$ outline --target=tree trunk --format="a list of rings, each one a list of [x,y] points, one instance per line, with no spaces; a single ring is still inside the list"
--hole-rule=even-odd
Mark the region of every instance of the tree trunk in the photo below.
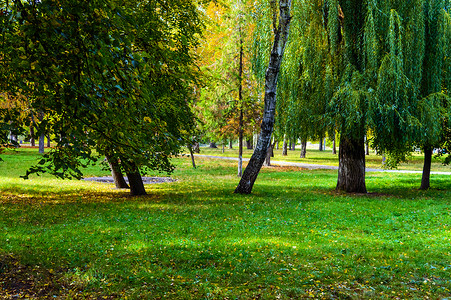
[[[233,141],[231,140],[229,140],[229,149],[233,149]]]
[[[252,141],[250,139],[246,139],[246,146],[248,150],[254,149],[253,148]]]
[[[275,146],[277,151],[278,149],[279,151],[279,141],[276,141]],[[273,148],[273,150],[274,150],[274,149]]]
[[[51,144],[50,135],[47,135],[47,147],[50,148],[51,146]]]
[[[200,144],[197,142],[195,142],[193,146],[193,149],[194,153],[200,153]]]
[[[365,136],[365,155],[369,156],[369,142],[366,135]]]
[[[273,157],[273,151],[275,144],[275,143],[271,144],[270,145],[267,152],[266,158],[264,164],[266,166],[271,166],[271,157]]]
[[[323,140],[324,139],[320,138],[319,145],[319,151],[323,151]]]
[[[283,156],[287,156],[288,150],[287,140],[285,136],[283,142],[283,152],[282,154]]]
[[[129,187],[125,180],[121,171],[118,163],[116,160],[111,158],[111,156],[107,154],[106,156],[112,175],[116,188],[122,189],[125,188],[129,188]]]
[[[365,182],[365,164],[364,141],[363,137],[355,139],[342,136],[340,141],[339,150],[339,162],[338,177],[336,189],[338,191],[344,191],[350,193],[367,193]]]
[[[39,138],[39,153],[44,153],[45,136],[43,132],[42,132]],[[44,117],[44,113],[43,112],[39,112],[38,115],[39,121],[42,122]]]
[[[189,148],[192,164],[193,168],[196,168],[195,160],[194,156],[193,149],[189,144],[188,146],[188,150]]]
[[[239,92],[239,129],[239,156],[238,173],[238,177],[242,177],[242,166],[243,144],[244,124],[243,101],[242,91],[243,87],[242,83],[243,77],[242,79],[243,71],[243,57],[244,53],[242,36],[241,31],[241,25],[239,28],[240,47],[239,60]]]
[[[30,128],[30,146],[34,147],[35,145],[35,139],[34,137],[35,133],[33,125],[31,125]]]
[[[291,142],[291,149],[289,150],[295,151],[296,149],[296,141],[295,140]]]
[[[217,148],[217,146],[215,142],[210,142],[209,147],[210,148]]]
[[[424,148],[424,163],[422,177],[420,190],[426,190],[430,188],[430,175],[432,160],[432,154],[433,150],[430,146]]]
[[[225,142],[223,142],[222,145],[222,153],[225,153]]]
[[[336,155],[337,154],[336,143],[336,136],[334,133],[333,144],[333,154]]]
[[[144,186],[141,175],[138,171],[130,173],[127,173],[126,172],[130,187],[130,193],[132,196],[147,195]]]
[[[253,154],[234,193],[246,194],[250,194],[256,179],[266,157],[267,151],[270,144],[274,123],[276,103],[277,80],[284,51],[289,31],[291,0],[279,0],[279,16],[278,29],[274,28],[275,34],[268,67],[265,78],[265,93],[264,100],[265,104],[261,127],[261,132]],[[273,24],[277,24],[277,16],[274,16]]]
[[[305,158],[306,156],[306,152],[307,140],[303,140],[301,144],[301,151],[300,158]]]

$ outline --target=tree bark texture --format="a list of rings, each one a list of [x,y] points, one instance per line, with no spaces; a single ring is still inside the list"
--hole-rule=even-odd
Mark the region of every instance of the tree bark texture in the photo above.
[[[351,138],[342,136],[340,141],[339,150],[339,162],[338,177],[336,189],[338,191],[342,191],[350,193],[367,193],[365,182],[365,164],[364,141],[363,135],[361,138]]]
[[[289,150],[295,151],[296,149],[296,141],[292,141],[291,144],[291,149]]]
[[[422,190],[426,190],[430,188],[430,175],[432,159],[432,154],[433,150],[432,147],[425,147],[424,152],[424,163],[422,177],[420,189]]]
[[[229,140],[229,149],[233,149],[233,144],[232,140]]]
[[[303,140],[301,144],[301,151],[300,158],[305,158],[306,156],[306,151],[307,141],[305,140]]]
[[[275,34],[268,67],[265,78],[265,94],[264,99],[265,105],[261,128],[261,132],[252,156],[234,193],[246,194],[250,194],[256,179],[265,160],[268,148],[271,142],[271,137],[273,130],[275,116],[276,104],[277,80],[289,32],[291,0],[279,0],[279,22],[277,28],[273,28]],[[273,20],[275,25],[277,20]]]
[[[118,162],[116,161],[108,155],[106,155],[106,158],[108,162],[116,188],[122,189],[123,188],[129,188],[129,187],[124,178],[119,166]]]
[[[323,151],[323,139],[321,138],[319,142],[319,151]]]

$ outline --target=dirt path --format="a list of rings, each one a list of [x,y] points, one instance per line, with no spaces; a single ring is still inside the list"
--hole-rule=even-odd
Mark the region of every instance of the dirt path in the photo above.
[[[301,163],[281,161],[277,161],[271,160],[271,164],[282,166],[290,166],[299,167],[312,170],[315,169],[338,170],[338,166],[332,166],[315,164]],[[390,170],[370,168],[366,168],[366,172],[374,172],[395,173],[418,174],[422,174],[422,171],[408,170]],[[219,156],[205,155],[201,155],[195,154],[195,157],[199,157],[208,158],[218,159],[233,160],[238,161],[238,157],[227,157]],[[451,175],[451,172],[447,172],[431,171],[431,174],[442,175]],[[243,161],[249,161],[249,158],[243,158]]]

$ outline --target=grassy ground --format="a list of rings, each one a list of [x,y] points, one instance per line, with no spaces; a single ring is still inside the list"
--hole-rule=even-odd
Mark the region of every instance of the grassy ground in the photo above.
[[[338,166],[338,155],[332,154],[332,150],[328,149],[325,151],[319,151],[316,147],[308,148],[306,158],[300,159],[300,148],[299,145],[295,151],[288,151],[288,156],[282,156],[282,149],[273,151],[275,155],[274,160],[294,162],[305,163],[329,165],[334,166]],[[422,171],[423,167],[423,153],[413,153],[411,157],[409,157],[408,161],[400,164],[398,168],[400,170],[415,170]],[[225,156],[238,157],[238,149],[237,145],[232,149],[225,148],[223,154],[221,146],[215,149],[203,147],[200,154],[208,155]],[[383,168],[382,163],[382,156],[376,155],[374,151],[370,151],[370,155],[366,157],[366,168]],[[431,170],[434,171],[443,171],[447,172],[451,171],[451,166],[445,166],[442,164],[443,158],[434,157]],[[251,157],[253,150],[244,149],[243,156],[247,158]]]
[[[176,159],[177,171],[172,175],[178,182],[146,186],[149,196],[132,198],[124,191],[112,189],[112,185],[80,181],[62,181],[43,176],[26,181],[16,178],[39,156],[33,149],[2,155],[5,162],[0,163],[0,298],[119,299],[221,299],[330,298],[347,299],[441,299],[450,295],[451,183],[449,176],[432,176],[432,190],[419,192],[420,175],[368,173],[366,180],[370,195],[347,195],[334,193],[336,171],[307,171],[294,168],[264,168],[250,196],[236,195],[232,192],[237,183],[235,162],[198,158],[198,169],[192,170],[189,158]],[[91,167],[87,175],[106,175],[104,171]]]

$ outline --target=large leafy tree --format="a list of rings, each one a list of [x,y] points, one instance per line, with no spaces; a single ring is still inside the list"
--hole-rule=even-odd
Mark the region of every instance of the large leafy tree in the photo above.
[[[140,171],[145,167],[170,172],[173,168],[168,158],[177,153],[194,126],[194,119],[189,107],[192,91],[191,86],[196,77],[190,50],[196,43],[195,35],[200,32],[201,27],[196,6],[192,1],[175,1],[169,5],[164,1],[147,1],[118,3],[112,0],[88,1],[57,1],[49,0],[24,2],[19,0],[3,2],[4,11],[0,18],[2,25],[0,51],[2,58],[0,62],[3,70],[0,89],[12,94],[20,94],[31,100],[32,107],[45,113],[41,126],[55,135],[57,145],[31,172],[48,172],[61,177],[81,177],[82,158],[95,161],[93,149],[119,163],[120,170],[126,172],[130,182],[132,194],[145,194]]]

